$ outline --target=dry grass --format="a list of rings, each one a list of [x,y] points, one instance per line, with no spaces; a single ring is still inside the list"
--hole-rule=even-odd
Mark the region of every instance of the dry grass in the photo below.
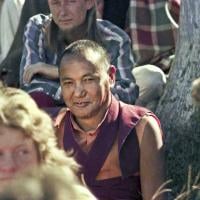
[[[192,180],[192,168],[193,167],[189,166],[188,175],[188,179],[186,183],[182,188],[179,194],[173,195],[173,189],[168,188],[168,185],[172,183],[174,181],[170,180],[166,181],[165,183],[160,186],[154,195],[151,200],[155,200],[161,195],[164,193],[168,193],[168,199],[171,200],[200,200],[200,173],[196,176],[194,180]]]

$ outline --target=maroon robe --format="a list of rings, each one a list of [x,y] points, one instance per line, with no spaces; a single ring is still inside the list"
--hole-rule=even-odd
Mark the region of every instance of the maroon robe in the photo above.
[[[66,151],[73,149],[75,158],[76,158],[77,162],[83,166],[83,170],[82,172],[84,175],[85,181],[88,186],[95,195],[101,200],[142,200],[141,194],[140,177],[138,176],[134,176],[135,173],[139,172],[139,162],[140,156],[139,149],[139,145],[136,133],[135,127],[138,121],[147,113],[154,116],[151,112],[144,108],[139,107],[131,105],[128,105],[118,101],[112,96],[112,102],[107,115],[104,121],[100,127],[100,131],[92,146],[91,150],[87,153],[84,152],[74,138],[73,128],[71,123],[70,112],[69,110],[65,116],[65,123],[63,141],[64,145],[63,146]],[[99,171],[103,165],[117,137],[118,135],[118,140],[120,168],[122,173],[122,177],[120,177],[102,180],[96,180],[96,176],[98,175]]]

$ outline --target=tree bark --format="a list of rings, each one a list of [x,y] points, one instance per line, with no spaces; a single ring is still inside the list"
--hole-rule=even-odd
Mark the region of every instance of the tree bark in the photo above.
[[[191,82],[200,76],[200,0],[182,0],[181,4],[180,21],[180,28],[175,55],[175,60],[169,74],[168,82],[164,93],[159,102],[156,112],[160,119],[166,138],[166,157],[167,179],[172,179],[172,188],[174,192],[179,192],[183,185],[187,183],[188,177],[188,167],[191,166],[192,170],[192,179],[200,172],[200,108],[192,104],[191,91]]]

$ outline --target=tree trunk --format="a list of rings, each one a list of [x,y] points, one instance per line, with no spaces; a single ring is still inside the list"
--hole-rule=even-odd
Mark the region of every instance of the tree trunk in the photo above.
[[[183,185],[187,183],[188,177],[188,167],[191,166],[192,170],[192,177],[193,179],[200,171],[200,107],[192,105],[191,90],[191,82],[200,76],[200,0],[182,0],[180,19],[180,27],[179,38],[177,43],[175,60],[169,74],[168,82],[164,93],[159,102],[156,113],[159,117],[166,136],[166,158],[167,178],[173,180],[172,185],[173,192],[179,192]]]

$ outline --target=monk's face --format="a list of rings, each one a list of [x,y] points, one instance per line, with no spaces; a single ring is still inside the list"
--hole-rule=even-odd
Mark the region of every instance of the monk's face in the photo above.
[[[90,62],[82,58],[75,57],[71,58],[67,57],[62,60],[60,71],[60,79],[63,97],[64,100],[67,106],[71,111],[77,120],[86,119],[95,119],[99,121],[104,113],[109,103],[110,87],[109,83],[110,78],[108,74],[104,72],[104,73],[96,67]]]

